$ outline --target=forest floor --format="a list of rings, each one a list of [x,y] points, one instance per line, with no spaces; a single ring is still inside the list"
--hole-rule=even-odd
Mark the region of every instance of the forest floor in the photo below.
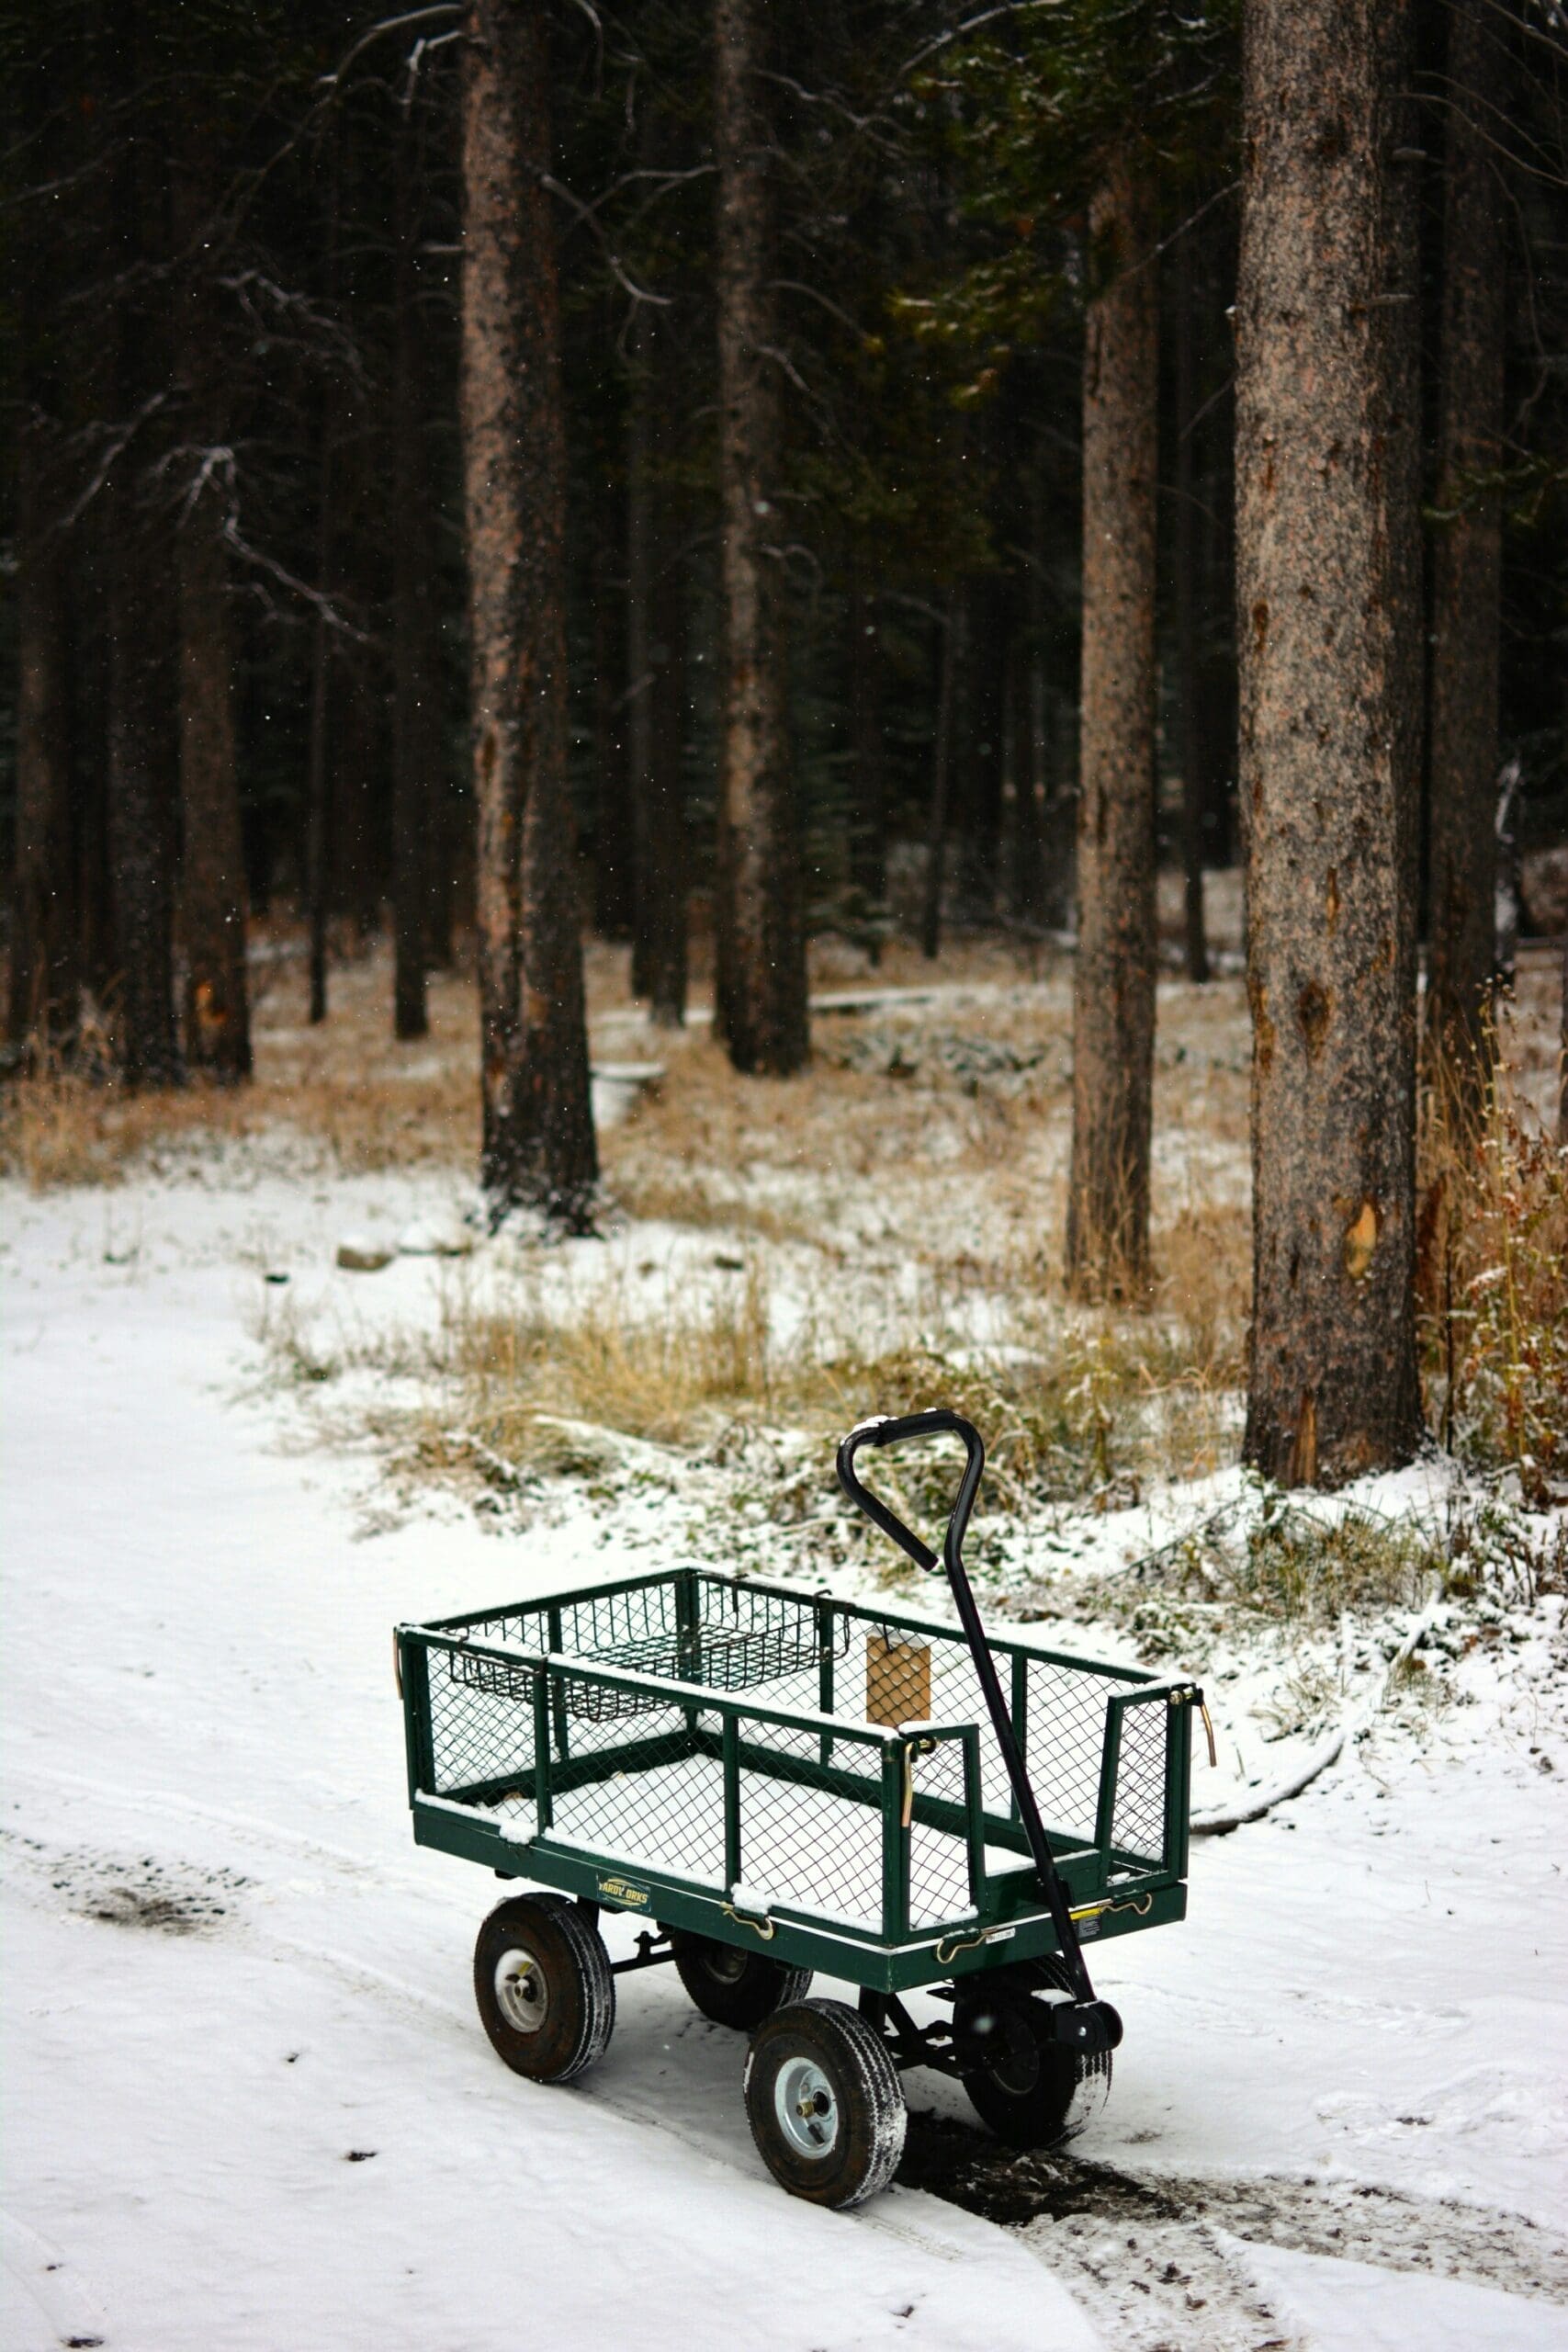
[[[1563,1519],[1434,1458],[1299,1511],[1234,1469],[1247,1251],[1246,1013],[1238,982],[1161,986],[1154,1307],[1137,1317],[1069,1312],[1056,1284],[1068,1111],[1069,967],[976,946],[931,967],[824,956],[810,1079],[739,1085],[702,1029],[656,1036],[623,998],[623,959],[596,954],[590,978],[609,1209],[601,1238],[555,1246],[472,1223],[472,1005],[460,980],[435,983],[430,1041],[384,1045],[385,965],[348,967],[324,1033],[299,1025],[300,967],[283,954],[260,1008],[254,1094],[132,1107],[64,1090],[35,1111],[0,1193],[8,1620],[4,1656],[6,2171],[1,2340],[10,2352],[97,2341],[118,2352],[460,2351],[634,2333],[655,2352],[1093,2345],[1170,2352],[1568,2346],[1568,1674]],[[1247,1810],[1311,1770],[1347,1721],[1359,1734],[1301,1795],[1194,1848],[1188,1923],[1106,1946],[1096,1974],[1128,2024],[1111,2100],[1067,2154],[1007,2157],[936,2077],[919,2077],[899,2185],[853,2217],[784,2199],[750,2146],[735,2038],[698,2018],[665,1971],[626,1981],[612,2049],[578,2090],[538,2091],[497,2065],[472,2015],[468,1955],[487,1883],[409,1841],[389,1626],[694,1556],[878,1593],[893,1567],[830,1494],[830,1437],[854,1418],[953,1393],[998,1442],[972,1555],[990,1609],[1065,1646],[1201,1674],[1219,1741],[1194,1790],[1200,1815]],[[1508,1046],[1521,1097],[1544,1108],[1552,1075],[1551,975],[1527,968]],[[614,1072],[656,1062],[665,1075],[650,1095]],[[908,1479],[906,1499],[931,1512],[941,1485]]]

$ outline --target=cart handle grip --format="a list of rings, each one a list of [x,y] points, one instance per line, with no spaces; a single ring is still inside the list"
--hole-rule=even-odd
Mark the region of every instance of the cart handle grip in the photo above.
[[[985,1447],[979,1433],[968,1420],[946,1407],[907,1415],[867,1419],[850,1431],[838,1449],[836,1472],[849,1498],[927,1574],[943,1566],[950,1575],[961,1564],[963,1544],[985,1465]],[[882,1500],[867,1489],[854,1469],[854,1456],[863,1446],[884,1447],[938,1434],[956,1434],[965,1445],[967,1459],[940,1556]]]

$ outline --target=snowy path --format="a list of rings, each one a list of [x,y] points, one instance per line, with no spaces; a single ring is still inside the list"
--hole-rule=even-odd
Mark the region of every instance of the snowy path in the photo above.
[[[389,1635],[392,1620],[581,1574],[570,1545],[520,1562],[467,1526],[352,1543],[346,1477],[325,1460],[267,1450],[268,1424],[224,1397],[236,1363],[238,1271],[213,1235],[203,1263],[169,1266],[152,1231],[133,1269],[103,1266],[98,1206],[10,1217],[5,1370],[6,1522],[6,2199],[5,2352],[99,2338],[115,2352],[391,2352],[635,2340],[655,2352],[873,2347],[1091,2346],[1091,2331],[1027,2251],[992,2225],[908,2190],[852,2219],[818,2213],[774,2188],[751,2151],[739,2094],[740,2040],[702,2021],[662,1973],[629,1980],[610,2058],[580,2090],[537,2090],[500,2068],[479,2030],[467,1980],[474,1927],[500,1891],[479,1873],[412,1847]],[[197,1199],[186,1221],[208,1230],[216,1209]]]
[[[6,1203],[4,1363],[6,2078],[3,2352],[100,2339],[111,2352],[479,2352],[527,2341],[840,2352],[884,2345],[1066,2351],[1094,2338],[1061,2280],[1126,2352],[1393,2343],[1402,2310],[1422,2346],[1568,2345],[1564,2007],[1568,2000],[1568,1745],[1563,1718],[1522,1685],[1503,1712],[1446,1732],[1428,1762],[1403,1751],[1350,1759],[1284,1815],[1197,1852],[1189,1928],[1107,1948],[1100,1975],[1129,2023],[1114,2096],[1076,2165],[1002,2167],[935,2084],[911,2168],[961,2203],[900,2188],[859,2216],[828,2217],[784,2198],[761,2171],[739,2103],[739,2041],[697,2018],[665,1971],[623,1981],[620,2023],[604,2066],[573,2092],[536,2090],[496,2064],[471,2010],[468,1953],[494,1883],[409,1841],[389,1630],[395,1618],[493,1602],[614,1568],[589,1509],[518,1544],[450,1518],[355,1542],[351,1504],[362,1466],[280,1446],[276,1416],[234,1396],[258,1255],[321,1262],[375,1192],[389,1216],[428,1205],[410,1179],[373,1185],[172,1193]],[[131,1264],[104,1263],[107,1216],[138,1241]],[[398,1267],[402,1307],[429,1268]]]

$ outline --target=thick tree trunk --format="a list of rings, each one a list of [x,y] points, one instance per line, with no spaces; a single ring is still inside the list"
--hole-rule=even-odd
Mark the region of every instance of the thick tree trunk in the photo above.
[[[1254,1292],[1246,1458],[1287,1485],[1332,1485],[1408,1458],[1420,1434],[1413,1293],[1414,1006],[1413,841],[1418,709],[1414,662],[1421,624],[1416,550],[1413,263],[1407,164],[1398,159],[1405,0],[1249,0],[1244,40],[1244,193],[1237,315],[1237,578],[1241,653],[1241,791],[1248,852],[1248,978],[1253,1026]]]
[[[1081,780],[1077,843],[1078,928],[1075,978],[1074,1118],[1066,1252],[1068,1286],[1081,1296],[1134,1295],[1147,1280],[1151,1102],[1155,1014],[1155,616],[1157,441],[1157,294],[1154,177],[1151,161],[1125,149],[1111,161],[1090,210],[1091,266],[1098,282],[1089,308],[1085,368]]]
[[[921,952],[928,960],[934,960],[940,952],[952,761],[953,727],[956,678],[962,664],[965,635],[966,608],[960,590],[950,591],[937,647],[938,687],[931,781],[921,930]]]
[[[682,764],[686,698],[685,613],[679,509],[660,465],[660,426],[668,427],[671,411],[661,376],[663,330],[647,308],[638,316],[634,337],[634,374],[627,415],[627,650],[626,729],[634,854],[632,990],[648,1001],[656,1025],[679,1027],[684,1021],[687,970],[685,898],[687,873]]]
[[[1506,54],[1498,24],[1484,0],[1453,0],[1448,13],[1447,173],[1440,390],[1438,521],[1435,528],[1430,710],[1431,899],[1427,1038],[1438,1060],[1447,1060],[1462,1102],[1473,1114],[1487,1074],[1494,976],[1501,521],[1498,490],[1482,478],[1498,468],[1503,418],[1506,252],[1494,145],[1506,96]]]
[[[558,295],[550,198],[541,180],[550,170],[548,17],[541,0],[469,0],[463,55],[462,162],[465,201],[461,396],[469,591],[473,753],[479,832],[478,933],[483,1125],[479,1179],[498,1215],[512,1204],[532,1204],[575,1230],[587,1226],[597,1180],[566,748],[568,684],[564,625],[565,445],[560,388]]]
[[[1189,229],[1178,241],[1175,258],[1176,481],[1173,538],[1177,606],[1177,655],[1182,790],[1181,820],[1187,978],[1200,985],[1210,978],[1204,922],[1204,824],[1207,779],[1203,737],[1201,645],[1207,602],[1200,526],[1197,433],[1199,428],[1197,334],[1198,283],[1193,253],[1194,230]]]
[[[181,932],[186,958],[185,1046],[188,1065],[231,1083],[250,1076],[252,1065],[246,974],[246,895],[232,700],[233,656],[228,603],[227,562],[220,535],[221,494],[209,490],[185,515],[178,537],[180,640],[180,786],[184,832],[180,883]]]
[[[808,1055],[807,982],[798,819],[789,747],[781,607],[784,583],[775,547],[784,533],[777,504],[781,435],[779,361],[773,356],[771,157],[759,82],[765,20],[762,0],[715,0],[716,146],[718,166],[717,272],[723,637],[719,854],[720,1022],[732,1062],[739,1071],[784,1075],[801,1069]]]
[[[433,599],[434,548],[425,426],[423,351],[427,330],[415,314],[419,289],[419,161],[414,130],[406,123],[400,141],[396,198],[396,318],[392,398],[392,590],[393,726],[392,769],[394,1035],[403,1041],[427,1035],[426,976],[431,930],[430,885],[440,844],[431,840],[433,820],[441,804]]]

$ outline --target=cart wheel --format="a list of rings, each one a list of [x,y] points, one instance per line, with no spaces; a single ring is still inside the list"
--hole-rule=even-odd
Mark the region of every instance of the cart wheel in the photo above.
[[[1111,2053],[1108,2051],[1084,2057],[1055,2041],[1050,2029],[1049,2002],[1006,1987],[992,1991],[980,1984],[959,1995],[953,2030],[966,2094],[984,2122],[1005,2143],[1020,2150],[1060,2146],[1074,2138],[1103,2106],[1111,2080]]]
[[[714,2022],[750,2031],[780,2008],[804,2000],[811,1988],[812,1971],[793,1968],[761,1952],[742,1950],[685,1930],[669,1930],[677,1972],[694,2006]]]
[[[480,1928],[475,1949],[474,1977],[477,2003],[489,2040],[513,2070],[540,2083],[564,2084],[572,2080],[603,2055],[615,2021],[615,1984],[605,1948],[597,1929],[574,1905],[557,1894],[507,1899],[490,1914]]]
[[[856,2206],[886,2186],[903,2151],[907,2117],[901,2085],[882,2036],[854,2010],[837,2001],[818,1999],[784,2007],[762,2022],[750,2046],[743,2080],[748,2115],[754,2142],[773,2177],[792,2194],[835,2210]]]

